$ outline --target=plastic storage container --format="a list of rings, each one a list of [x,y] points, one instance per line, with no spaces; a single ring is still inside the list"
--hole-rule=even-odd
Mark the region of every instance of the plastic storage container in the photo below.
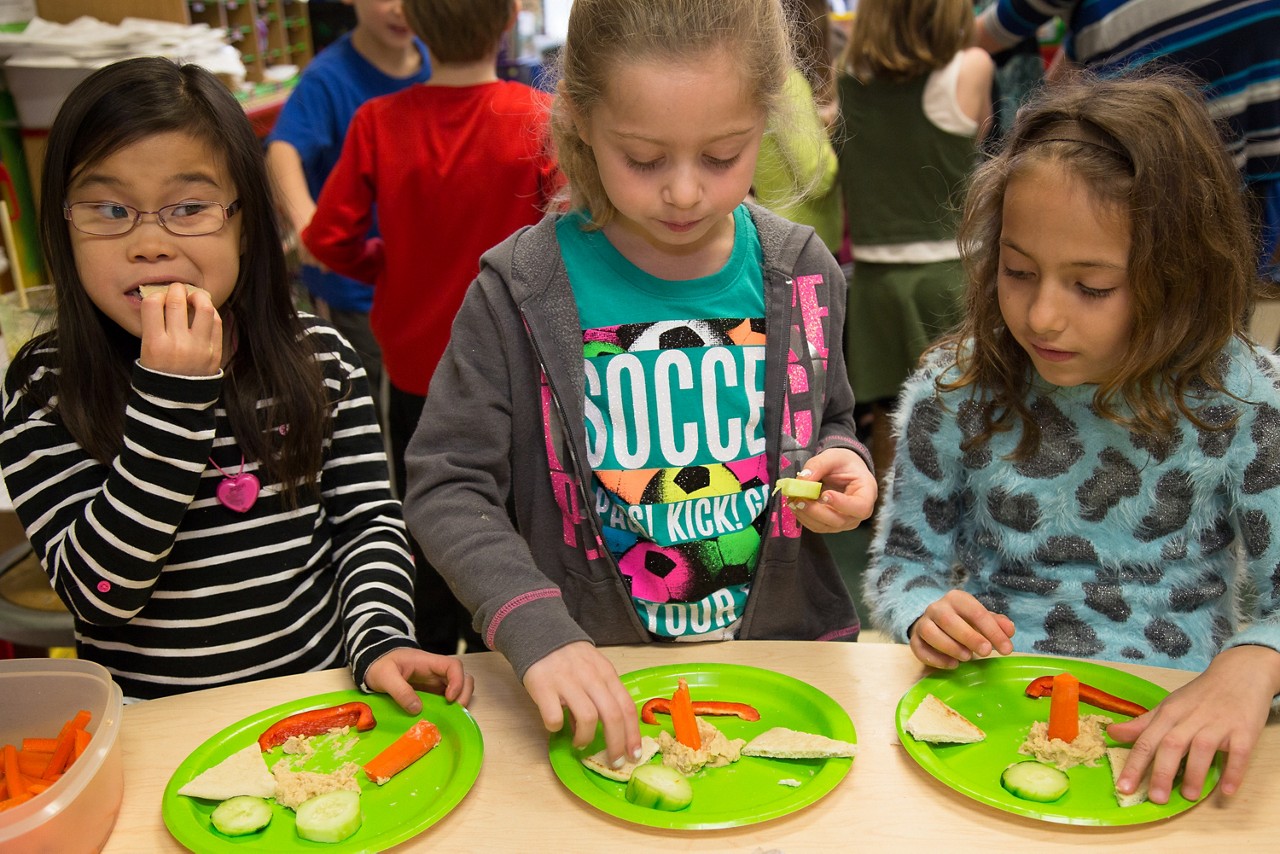
[[[93,714],[87,730],[92,736],[89,746],[54,785],[31,800],[0,813],[0,850],[5,854],[97,852],[105,845],[118,815],[123,794],[122,744],[119,736],[123,713],[123,694],[104,668],[92,662],[70,659],[21,659],[0,661],[0,744],[19,744],[23,737],[55,737],[63,723],[85,708]]]

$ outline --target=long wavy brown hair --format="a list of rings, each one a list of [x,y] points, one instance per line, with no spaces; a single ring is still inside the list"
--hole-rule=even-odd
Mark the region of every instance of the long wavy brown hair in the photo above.
[[[1115,375],[1097,386],[1093,404],[1101,416],[1151,438],[1169,436],[1180,414],[1202,429],[1214,429],[1196,414],[1206,390],[1222,391],[1221,353],[1233,337],[1246,340],[1246,317],[1257,289],[1255,237],[1245,208],[1241,177],[1226,152],[1219,130],[1190,78],[1165,70],[1106,79],[1083,73],[1049,87],[1020,110],[1003,150],[976,171],[969,188],[958,237],[968,278],[965,319],[958,331],[934,346],[957,351],[959,375],[953,382],[938,382],[941,390],[975,386],[987,402],[984,427],[968,443],[974,447],[1019,422],[1024,430],[1012,457],[1023,460],[1038,448],[1040,436],[1027,406],[1026,389],[1033,370],[1029,357],[1006,327],[999,307],[997,281],[1005,190],[1011,177],[1039,163],[1057,163],[1082,182],[1099,205],[1125,211],[1132,225],[1127,277],[1133,298],[1134,322],[1130,346]],[[1054,129],[1068,124],[1089,129],[1095,141],[1064,140]]]

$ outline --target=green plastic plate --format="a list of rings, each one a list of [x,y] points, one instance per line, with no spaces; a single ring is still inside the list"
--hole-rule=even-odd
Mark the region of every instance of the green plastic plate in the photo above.
[[[580,758],[604,748],[601,734],[583,751],[572,747],[572,732],[567,728],[550,736],[549,755],[555,773],[568,789],[590,805],[620,819],[647,826],[689,830],[707,830],[753,824],[786,815],[817,801],[834,788],[850,770],[853,759],[787,760],[746,757],[724,768],[705,768],[690,778],[694,794],[692,804],[683,811],[669,812],[635,806],[625,799],[625,784],[598,775],[581,764]],[[749,739],[776,726],[824,735],[841,741],[856,742],[856,731],[846,712],[829,696],[806,683],[780,673],[749,666],[707,663],[649,668],[621,675],[621,680],[639,706],[652,697],[671,697],[681,676],[687,680],[693,700],[748,703],[760,711],[761,719],[751,723],[729,715],[706,718],[729,737]],[[641,734],[657,738],[659,732],[670,727],[669,717],[659,714],[657,726],[641,723]]]
[[[388,695],[363,693],[353,690],[311,696],[256,713],[216,733],[188,756],[170,778],[163,796],[162,813],[166,826],[178,842],[197,854],[235,852],[280,852],[309,850],[340,854],[381,851],[420,833],[443,817],[463,799],[477,778],[483,757],[483,740],[477,724],[464,707],[447,703],[439,695],[419,692],[424,707],[420,716],[409,716]],[[357,701],[369,703],[378,722],[375,728],[359,734],[359,743],[344,756],[335,756],[328,738],[317,739],[317,752],[299,769],[331,772],[349,760],[363,765],[422,717],[435,723],[441,733],[441,742],[431,752],[379,788],[358,772],[363,820],[360,830],[339,844],[313,843],[297,837],[293,811],[272,802],[273,821],[261,832],[242,837],[226,837],[212,827],[210,816],[217,802],[177,795],[177,790],[203,771],[255,741],[268,726],[286,715]],[[277,749],[266,756],[271,766],[281,755]]]
[[[1018,656],[1003,658],[990,658],[962,664],[956,671],[938,671],[920,680],[901,698],[896,711],[896,726],[902,746],[927,772],[952,789],[997,809],[1035,819],[1077,825],[1117,826],[1159,821],[1189,809],[1197,802],[1186,800],[1175,788],[1167,804],[1144,803],[1123,809],[1116,802],[1110,769],[1104,757],[1095,767],[1077,766],[1067,771],[1071,783],[1068,792],[1057,802],[1045,804],[1018,799],[1000,786],[1000,774],[1010,763],[1029,758],[1017,752],[1034,721],[1048,719],[1050,700],[1025,697],[1025,687],[1035,678],[1069,671],[1083,682],[1151,709],[1170,692],[1155,684],[1107,666],[1079,660],[1052,657]],[[926,695],[932,693],[987,732],[985,741],[966,745],[931,744],[917,741],[903,729],[906,721]],[[1210,769],[1202,798],[1216,785],[1221,771],[1220,759]],[[1107,715],[1118,721],[1129,720],[1122,715],[1106,712],[1081,703],[1081,713]]]

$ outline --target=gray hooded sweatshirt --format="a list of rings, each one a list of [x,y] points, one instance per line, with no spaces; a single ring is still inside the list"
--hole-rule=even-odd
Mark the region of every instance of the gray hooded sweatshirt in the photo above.
[[[451,340],[431,382],[421,421],[407,451],[406,521],[425,554],[473,616],[473,624],[488,646],[504,654],[521,680],[531,664],[572,641],[629,645],[654,641],[637,614],[615,559],[605,547],[592,503],[584,421],[584,364],[579,316],[555,234],[555,214],[487,251],[454,323]],[[848,447],[872,462],[854,434],[853,399],[844,362],[845,280],[837,263],[813,231],[751,206],[765,261],[766,347],[765,425],[770,479],[797,474],[812,455],[831,447]],[[856,640],[860,621],[840,575],[820,535],[800,527],[776,495],[767,512],[766,531],[737,637],[744,639]]]

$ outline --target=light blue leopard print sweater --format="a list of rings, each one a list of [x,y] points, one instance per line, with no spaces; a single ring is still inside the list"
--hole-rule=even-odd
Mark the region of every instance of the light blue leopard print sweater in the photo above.
[[[1039,453],[1020,464],[1008,460],[1022,430],[998,434],[983,448],[963,453],[961,442],[978,431],[980,406],[971,388],[938,394],[934,382],[941,372],[955,378],[954,354],[939,354],[905,384],[898,412],[898,450],[879,517],[865,589],[873,622],[901,642],[926,607],[953,586],[963,587],[993,611],[1005,613],[1016,623],[1015,650],[1202,670],[1222,647],[1255,643],[1280,651],[1280,365],[1269,354],[1234,341],[1225,353],[1228,395],[1203,400],[1202,421],[1233,427],[1205,432],[1184,420],[1166,443],[1146,440],[1094,413],[1094,386],[1062,388],[1036,380],[1029,389],[1031,411],[1043,434]]]

